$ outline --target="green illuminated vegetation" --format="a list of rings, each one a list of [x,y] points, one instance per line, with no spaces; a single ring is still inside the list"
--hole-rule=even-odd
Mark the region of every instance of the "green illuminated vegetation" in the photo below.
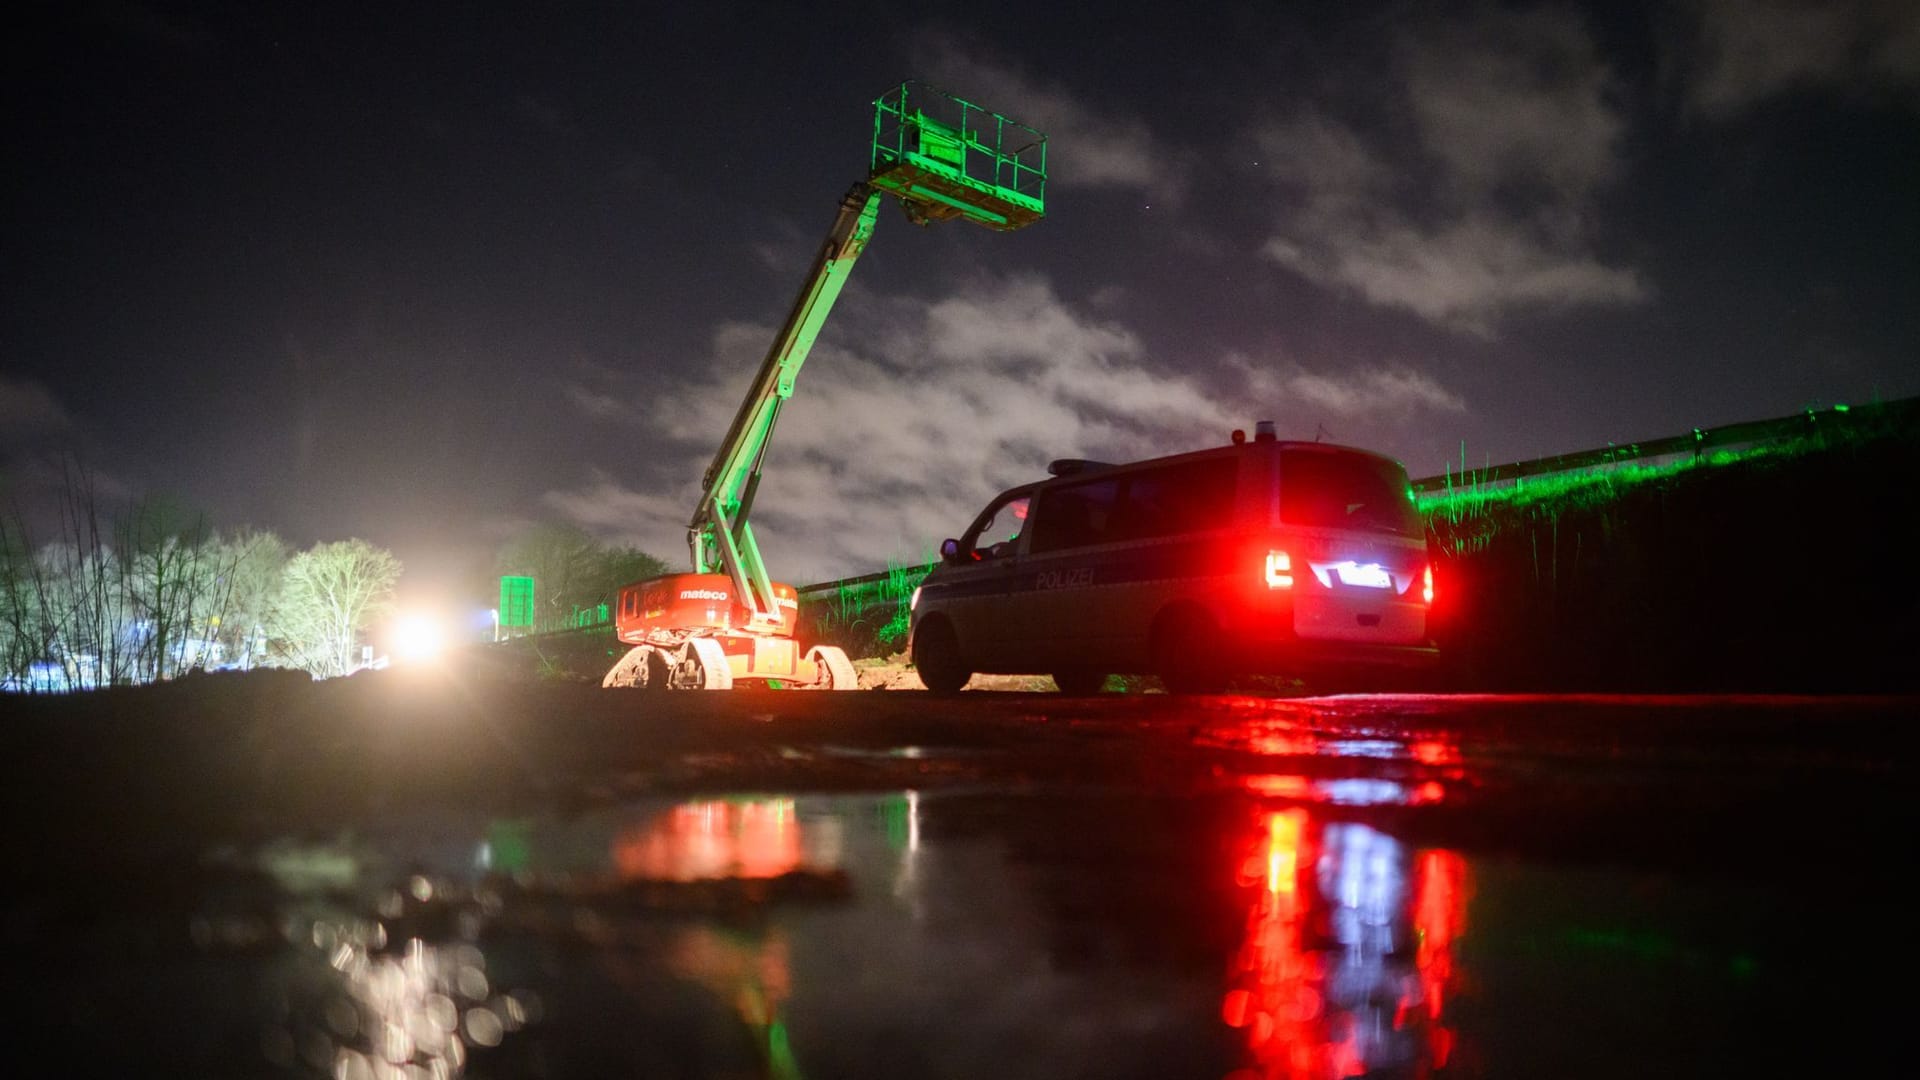
[[[1437,557],[1434,629],[1456,684],[1489,689],[1790,690],[1902,688],[1916,680],[1899,631],[1920,614],[1906,598],[1889,602],[1878,588],[1835,587],[1862,568],[1871,576],[1905,564],[1920,504],[1913,478],[1920,471],[1919,404],[1907,400],[1742,425],[1770,437],[1741,445],[1488,483],[1499,468],[1423,481],[1421,502]]]
[[[1825,435],[1781,444],[1715,451],[1696,458],[1647,464],[1636,461],[1567,473],[1543,475],[1496,485],[1482,483],[1470,469],[1460,474],[1460,485],[1417,495],[1419,506],[1430,527],[1445,536],[1454,553],[1470,551],[1489,542],[1493,533],[1513,518],[1560,514],[1576,509],[1602,509],[1636,488],[1650,484],[1671,482],[1687,473],[1731,465],[1789,459],[1828,448]]]
[[[1464,555],[1484,548],[1504,529],[1534,519],[1549,519],[1576,512],[1603,513],[1637,490],[1678,483],[1691,474],[1734,466],[1760,467],[1785,465],[1808,456],[1903,437],[1911,407],[1905,402],[1856,411],[1838,404],[1824,418],[1816,412],[1750,426],[1782,426],[1785,433],[1766,441],[1659,457],[1631,457],[1634,447],[1620,448],[1620,462],[1505,479],[1488,479],[1502,470],[1467,468],[1463,448],[1461,469],[1417,482],[1416,500],[1430,528],[1451,555]],[[1581,457],[1600,456],[1606,451],[1595,451]]]
[[[854,657],[886,656],[904,649],[908,632],[911,596],[934,564],[907,565],[890,561],[886,572],[839,582],[801,593],[802,625],[812,632],[812,640],[838,645]]]

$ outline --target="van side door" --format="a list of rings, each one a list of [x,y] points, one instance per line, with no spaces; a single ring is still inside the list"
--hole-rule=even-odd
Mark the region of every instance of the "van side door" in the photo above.
[[[939,585],[941,605],[955,631],[963,654],[976,671],[1004,670],[1009,658],[1017,655],[1018,612],[1014,610],[1018,588],[1019,549],[1027,524],[1031,487],[1005,492],[988,505],[960,538],[960,551]]]
[[[1029,607],[1036,632],[1050,635],[1034,643],[1034,661],[1051,670],[1091,667],[1109,672],[1141,670],[1148,657],[1151,629],[1157,614],[1182,598],[1203,602],[1219,590],[1218,579],[1233,572],[1227,539],[1234,534],[1240,455],[1214,455],[1138,467],[1042,491],[1036,500],[1029,555],[1021,570],[1036,590]]]
[[[1021,604],[1021,645],[1025,670],[1046,670],[1082,666],[1105,654],[1115,628],[1097,608],[1096,598],[1107,593],[1113,568],[1102,552],[1111,541],[1122,480],[1112,475],[1100,475],[1043,488],[1034,501],[1025,559],[1019,569],[1020,583],[1025,590]]]

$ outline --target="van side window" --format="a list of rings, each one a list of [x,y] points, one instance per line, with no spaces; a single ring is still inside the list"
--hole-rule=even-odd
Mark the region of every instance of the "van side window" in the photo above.
[[[1035,530],[1029,551],[1042,553],[1104,543],[1149,539],[1231,525],[1239,464],[1237,458],[1223,457],[1101,477],[1048,489],[1035,508]]]
[[[1127,474],[1110,539],[1146,539],[1224,527],[1231,524],[1239,462],[1234,458],[1215,458]]]
[[[1055,488],[1045,492],[1035,510],[1034,533],[1029,550],[1035,554],[1101,543],[1114,538],[1108,534],[1119,489],[1119,480],[1112,478],[1103,478]]]

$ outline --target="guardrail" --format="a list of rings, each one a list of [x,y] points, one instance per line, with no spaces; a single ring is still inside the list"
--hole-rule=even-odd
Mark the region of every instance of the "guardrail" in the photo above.
[[[1858,426],[1911,423],[1920,418],[1920,398],[1908,398],[1892,402],[1858,406],[1838,405],[1773,419],[1745,422],[1712,429],[1696,428],[1684,435],[1479,468],[1469,467],[1411,481],[1416,493],[1441,491],[1471,483],[1482,486],[1509,482],[1535,476],[1576,471],[1610,465],[1689,455],[1697,457],[1715,449],[1755,446],[1805,436],[1844,422]]]

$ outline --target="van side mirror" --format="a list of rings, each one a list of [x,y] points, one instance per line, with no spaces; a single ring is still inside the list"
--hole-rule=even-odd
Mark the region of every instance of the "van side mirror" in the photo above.
[[[957,561],[960,551],[960,546],[957,539],[949,538],[942,541],[940,548],[940,553],[943,559],[949,563]]]

